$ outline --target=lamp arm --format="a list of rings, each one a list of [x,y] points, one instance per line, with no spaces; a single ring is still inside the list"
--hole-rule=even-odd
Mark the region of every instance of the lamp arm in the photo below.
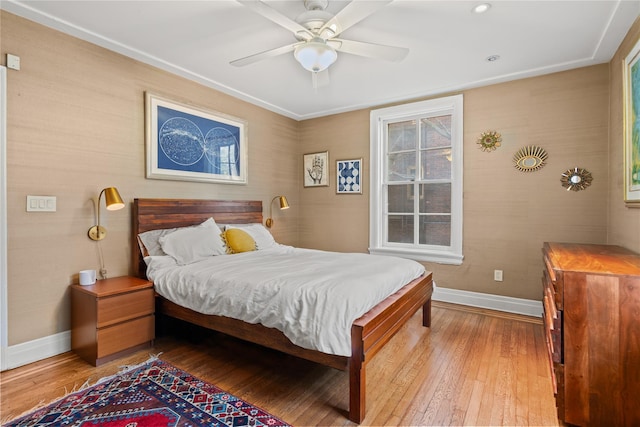
[[[281,196],[275,196],[271,201],[269,206],[270,210],[270,214],[269,217],[271,218],[273,217],[272,210],[273,202],[279,198]]]
[[[105,191],[105,189],[103,189],[100,193],[99,195],[97,207],[97,229],[99,233],[100,221],[100,212],[101,198]]]

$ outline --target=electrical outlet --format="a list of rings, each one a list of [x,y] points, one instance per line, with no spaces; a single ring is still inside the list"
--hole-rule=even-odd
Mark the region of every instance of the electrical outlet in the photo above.
[[[9,54],[7,54],[7,68],[20,71],[20,57],[15,55]]]
[[[494,270],[494,280],[497,281],[502,282],[503,280],[503,271],[501,270]]]

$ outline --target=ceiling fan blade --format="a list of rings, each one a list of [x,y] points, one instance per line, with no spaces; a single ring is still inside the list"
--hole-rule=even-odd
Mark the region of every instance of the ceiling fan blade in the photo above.
[[[320,34],[325,34],[325,30],[329,30],[335,34],[332,35],[337,35],[349,28],[393,1],[394,0],[386,0],[366,1],[352,0],[339,12],[335,16],[325,23],[319,33]]]
[[[297,36],[305,40],[310,40],[314,35],[306,29],[306,28],[259,0],[236,0],[240,3],[266,18],[292,32]]]
[[[341,39],[334,38],[326,42],[338,51],[355,55],[396,62],[403,60],[409,52],[409,48],[391,46],[372,43]]]
[[[319,72],[312,72],[312,85],[314,89],[319,89],[317,88],[328,86],[330,82],[329,75],[329,70],[328,68],[324,70]]]
[[[231,61],[230,64],[238,67],[247,65],[269,58],[284,54],[292,51],[299,45],[305,42],[299,42],[293,44],[284,46],[277,48],[264,51]]]

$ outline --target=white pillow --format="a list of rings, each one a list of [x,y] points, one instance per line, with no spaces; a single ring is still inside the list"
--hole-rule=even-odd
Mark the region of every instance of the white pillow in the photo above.
[[[159,239],[164,236],[180,229],[178,228],[173,228],[169,229],[163,229],[153,230],[138,234],[138,240],[143,256],[163,256],[167,254],[162,250],[159,241]],[[146,248],[146,254],[144,251]]]
[[[236,228],[240,228],[245,231],[255,240],[256,244],[257,250],[261,250],[269,248],[277,244],[274,239],[270,232],[261,224],[257,223],[253,223],[245,225],[241,224],[232,224],[225,226],[225,229]]]
[[[168,255],[174,258],[178,264],[183,265],[189,264],[203,259],[212,256],[225,254],[225,248],[221,236],[221,231],[216,224],[212,217],[198,226],[192,227],[182,228],[159,238],[159,243],[163,251]]]

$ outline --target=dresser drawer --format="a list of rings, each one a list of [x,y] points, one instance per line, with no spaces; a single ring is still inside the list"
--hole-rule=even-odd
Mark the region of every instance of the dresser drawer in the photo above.
[[[558,386],[557,381],[558,379],[556,373],[556,365],[553,361],[552,358],[552,354],[550,350],[549,345],[548,337],[544,337],[548,339],[546,340],[547,346],[547,353],[549,365],[550,372],[552,380],[552,384],[554,395],[554,396],[557,395],[558,391]]]
[[[562,288],[563,284],[561,278],[557,275],[562,273],[556,272],[549,258],[545,254],[544,259],[545,268],[543,272],[543,276],[547,286],[549,286],[553,292],[553,298],[556,305],[558,309],[563,310],[563,290]]]
[[[115,295],[98,299],[97,304],[97,327],[101,328],[112,325],[131,319],[154,313],[155,309],[155,302],[152,288]]]
[[[544,311],[543,316],[545,334],[550,355],[553,362],[558,363],[563,363],[562,320],[562,311],[556,310],[552,297],[547,292],[546,291],[543,300],[543,307]]]
[[[98,359],[118,352],[153,340],[155,336],[155,315],[149,315],[144,317],[97,330],[97,357]]]

